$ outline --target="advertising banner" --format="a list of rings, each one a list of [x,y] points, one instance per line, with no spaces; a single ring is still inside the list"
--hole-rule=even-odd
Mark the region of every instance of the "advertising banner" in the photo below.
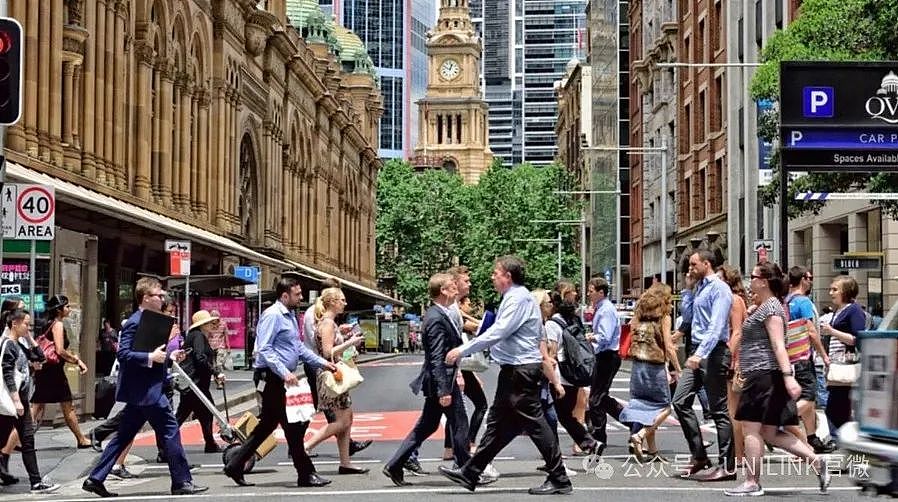
[[[235,298],[213,297],[213,298],[200,298],[200,308],[209,311],[216,310],[220,313],[221,321],[225,323],[228,331],[228,338],[229,346],[233,354],[235,350],[242,351],[245,347],[246,323],[246,300],[243,298]]]

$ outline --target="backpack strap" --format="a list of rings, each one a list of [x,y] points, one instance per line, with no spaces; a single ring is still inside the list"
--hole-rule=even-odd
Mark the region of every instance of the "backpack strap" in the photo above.
[[[555,323],[559,326],[560,326],[562,330],[564,330],[569,326],[563,321],[558,319],[553,316],[549,318],[549,320]]]

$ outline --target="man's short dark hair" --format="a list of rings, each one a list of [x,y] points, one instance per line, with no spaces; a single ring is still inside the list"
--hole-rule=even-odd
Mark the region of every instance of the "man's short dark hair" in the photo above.
[[[512,282],[516,285],[523,285],[525,278],[525,264],[521,259],[513,255],[506,255],[496,259],[495,264],[510,275]]]
[[[698,255],[699,259],[709,263],[714,264],[715,256],[711,250],[702,248],[704,249],[698,249],[693,252],[690,256]]]
[[[794,287],[798,286],[808,273],[808,268],[800,265],[790,267],[788,275],[789,283],[790,287]]]
[[[610,291],[610,287],[608,283],[604,278],[600,277],[594,277],[589,281],[588,286],[592,286],[595,291],[602,291],[607,298]]]
[[[288,293],[296,286],[300,285],[299,281],[292,277],[286,276],[280,278],[276,286],[275,292],[276,294],[276,298],[279,300],[284,293]]]

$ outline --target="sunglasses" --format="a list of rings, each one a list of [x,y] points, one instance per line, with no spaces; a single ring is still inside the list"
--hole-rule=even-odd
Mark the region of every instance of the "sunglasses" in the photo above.
[[[750,277],[752,279],[766,279],[766,277],[759,275],[751,274]]]

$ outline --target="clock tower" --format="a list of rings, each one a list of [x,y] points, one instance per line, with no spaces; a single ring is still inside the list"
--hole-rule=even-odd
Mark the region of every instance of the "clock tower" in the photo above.
[[[428,68],[428,84],[425,97],[419,101],[419,143],[416,147],[413,162],[417,168],[440,168],[459,173],[466,183],[476,183],[481,175],[490,166],[493,156],[488,144],[488,107],[480,94],[480,71],[481,41],[475,34],[469,13],[468,0],[440,0],[440,12],[436,27],[428,35],[427,45],[429,63]]]

